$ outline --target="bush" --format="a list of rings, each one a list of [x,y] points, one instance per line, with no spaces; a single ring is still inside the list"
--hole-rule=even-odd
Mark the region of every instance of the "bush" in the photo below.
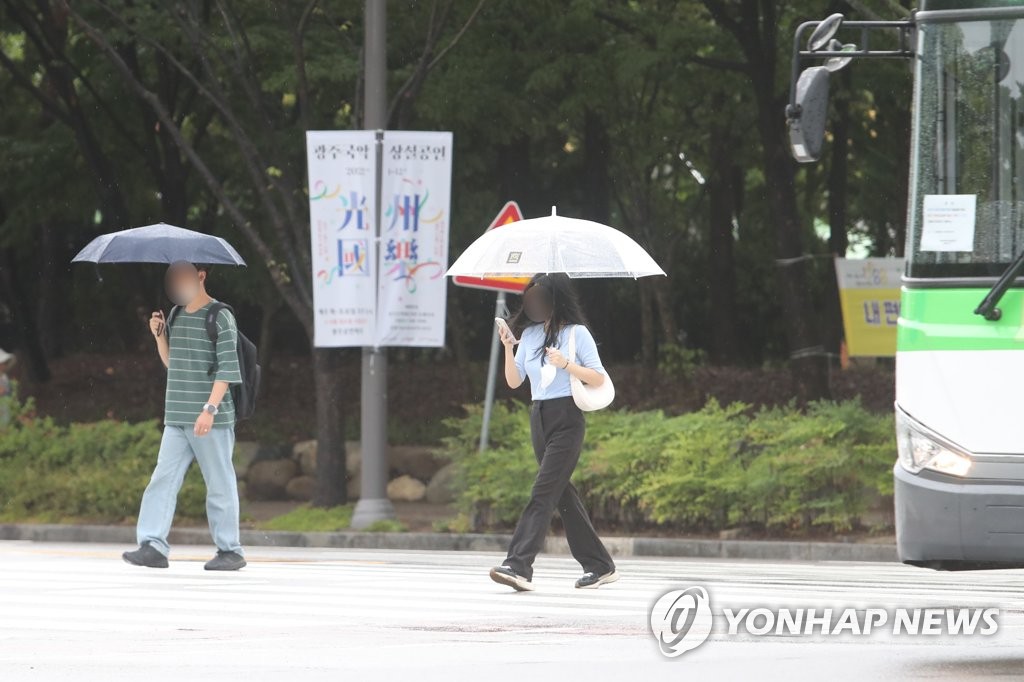
[[[806,532],[814,528],[843,532],[860,526],[861,516],[873,505],[886,502],[892,493],[891,466],[896,453],[892,416],[871,414],[858,401],[813,403],[802,411],[792,406],[755,411],[740,402],[724,408],[712,400],[701,410],[669,418],[660,412],[602,411],[589,415],[585,447],[573,478],[595,520],[605,526],[627,530],[657,529],[675,532],[707,532],[740,525],[777,533]],[[459,511],[473,529],[512,526],[528,500],[537,465],[530,445],[528,410],[524,405],[496,403],[491,420],[491,450],[476,452],[483,408],[468,406],[466,418],[446,420],[451,434],[444,440],[445,454],[456,463],[455,486]]]
[[[480,406],[467,407],[467,416],[463,418],[448,418],[444,423],[451,431],[451,435],[443,438],[444,454],[457,463],[452,487],[458,494],[457,504],[469,517],[470,528],[480,528],[513,525],[528,500],[536,468],[536,463],[529,437],[529,416],[527,408],[514,403],[495,403],[490,422],[490,448],[480,454],[478,449],[483,410]]]
[[[128,423],[109,420],[92,423],[74,423],[67,426],[56,425],[51,418],[36,416],[31,401],[23,404],[11,401],[11,423],[0,431],[0,520],[54,522],[72,519],[102,522],[118,521],[136,515],[142,495],[156,461],[161,437],[159,422],[155,420],[138,423]],[[177,510],[179,517],[200,518],[205,514],[205,489],[197,466],[191,468],[179,496]]]

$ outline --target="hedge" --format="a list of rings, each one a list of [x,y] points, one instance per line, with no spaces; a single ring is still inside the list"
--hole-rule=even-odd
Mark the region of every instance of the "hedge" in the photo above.
[[[12,418],[9,424],[0,428],[0,522],[24,521],[55,522],[70,520],[89,520],[97,522],[114,522],[135,518],[141,497],[155,464],[161,436],[159,420],[131,423],[108,420],[91,423],[73,423],[66,426],[58,425],[50,418],[36,415],[31,401],[25,404],[10,401]],[[201,518],[205,513],[205,489],[197,466],[190,469],[178,500],[178,517]]]
[[[625,531],[708,532],[741,526],[773,533],[842,532],[865,528],[864,512],[890,504],[892,492],[891,471],[896,452],[892,415],[872,414],[855,401],[815,402],[802,409],[793,406],[759,409],[738,402],[725,407],[712,400],[702,410],[670,417],[660,412],[601,411],[589,415],[584,449],[573,478],[596,524]],[[445,420],[450,433],[444,440],[444,454],[455,462],[456,503],[465,526],[474,530],[512,527],[528,500],[536,466],[529,438],[528,407],[514,402],[496,404],[491,418],[490,450],[477,452],[482,413],[480,406],[467,406],[465,418]]]

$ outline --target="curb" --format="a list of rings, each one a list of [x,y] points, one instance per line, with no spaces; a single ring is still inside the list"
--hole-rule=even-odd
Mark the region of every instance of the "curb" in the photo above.
[[[602,539],[613,556],[626,557],[737,559],[783,561],[838,561],[899,562],[895,545],[832,542],[686,539],[681,538],[607,537]],[[246,529],[241,532],[242,545],[253,546],[376,549],[438,551],[505,551],[512,537],[507,534],[467,533],[462,534],[446,533],[360,532],[354,531],[316,532],[266,531]],[[0,524],[0,540],[43,542],[87,542],[135,545],[135,528],[125,526],[39,524]],[[174,544],[209,545],[211,537],[205,528],[173,529],[168,540]],[[545,540],[544,553],[566,555],[570,553],[565,537],[553,536]]]

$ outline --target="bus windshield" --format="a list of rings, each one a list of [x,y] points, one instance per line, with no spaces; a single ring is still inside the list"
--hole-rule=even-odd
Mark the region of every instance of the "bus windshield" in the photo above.
[[[1024,246],[1024,19],[1001,19],[920,24],[915,84],[914,139],[911,150],[911,192],[908,220],[907,276],[914,278],[986,278],[999,276]]]

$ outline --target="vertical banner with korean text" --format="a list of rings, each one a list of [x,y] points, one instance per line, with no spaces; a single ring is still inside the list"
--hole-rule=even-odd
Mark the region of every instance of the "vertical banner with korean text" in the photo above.
[[[855,259],[835,258],[835,265],[847,348],[850,356],[894,356],[896,351],[897,324],[900,312],[901,279],[904,268],[904,258],[875,258]]]
[[[452,132],[387,131],[384,136],[380,239],[380,279],[378,299],[377,342],[379,346],[404,346],[437,347],[444,345],[447,281],[444,275],[447,268],[450,220]]]
[[[376,152],[374,131],[307,131],[307,146],[315,332],[314,345],[318,347],[375,346],[376,301],[375,296],[374,224]]]

